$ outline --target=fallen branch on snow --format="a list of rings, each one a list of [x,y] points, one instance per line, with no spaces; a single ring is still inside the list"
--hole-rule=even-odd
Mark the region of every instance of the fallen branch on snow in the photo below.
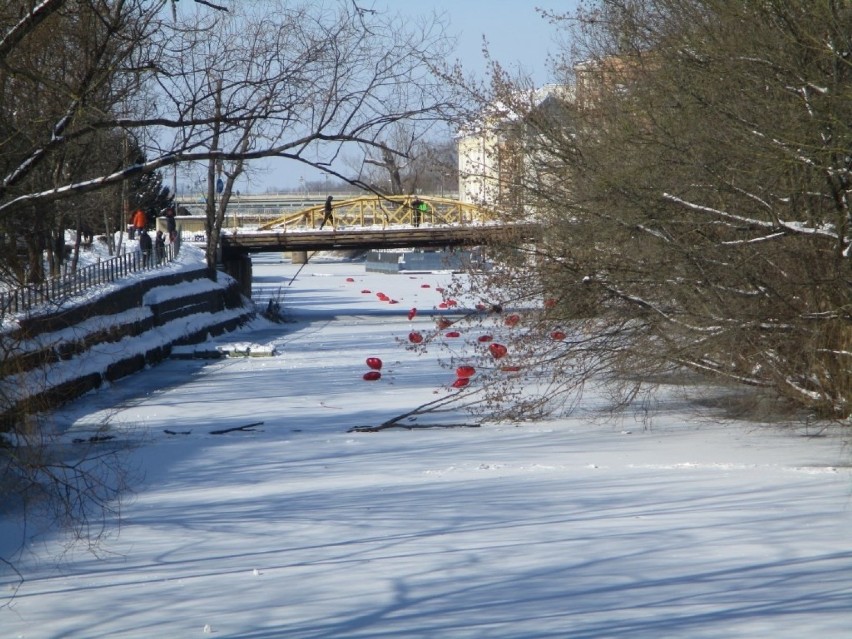
[[[471,428],[480,427],[480,423],[470,424],[463,423],[441,424],[423,425],[401,424],[402,420],[424,414],[435,413],[447,406],[451,406],[459,403],[462,396],[466,399],[477,394],[479,390],[472,392],[460,391],[451,395],[439,398],[421,405],[407,412],[392,418],[376,426],[358,426],[350,428],[347,432],[377,432],[392,428],[401,428],[409,430],[432,428]],[[465,405],[470,406],[477,402],[471,401]]]
[[[261,421],[241,426],[218,430],[210,431],[210,433],[215,435],[224,434],[231,432],[239,431],[248,432],[256,432],[255,427],[265,424]]]

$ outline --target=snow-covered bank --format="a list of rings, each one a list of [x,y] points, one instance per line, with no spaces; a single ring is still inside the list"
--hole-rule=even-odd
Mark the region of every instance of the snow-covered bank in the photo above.
[[[297,268],[272,258],[254,263],[256,287],[283,293],[293,324],[273,325],[258,319],[251,328],[214,342],[261,344],[278,354],[270,357],[168,362],[89,397],[58,415],[73,437],[106,421],[129,438],[145,441],[128,460],[146,472],[118,535],[100,560],[80,552],[63,556],[59,538],[36,539],[19,562],[27,579],[0,618],[4,636],[34,638],[74,637],[405,638],[771,637],[785,639],[846,637],[852,624],[852,486],[846,449],[839,439],[803,437],[800,430],[700,418],[677,398],[662,397],[649,429],[639,416],[612,424],[588,419],[605,400],[590,393],[577,417],[532,425],[347,434],[351,426],[377,423],[447,392],[453,376],[431,359],[401,347],[411,328],[426,329],[447,275],[366,275],[361,264],[309,264],[289,287]],[[362,381],[367,356],[384,360],[379,382]],[[212,431],[259,423],[252,429],[213,436]],[[422,311],[410,323],[405,313],[414,305]],[[376,299],[379,291],[398,304]]]
[[[165,357],[175,343],[204,340],[208,334],[218,335],[243,323],[253,316],[254,309],[241,298],[234,282],[224,273],[216,283],[208,278],[203,253],[195,247],[187,246],[176,261],[154,271],[135,273],[124,279],[95,288],[55,306],[47,305],[15,321],[8,321],[0,335],[7,370],[16,371],[0,379],[3,411],[20,408],[19,404],[30,402],[40,409],[51,408],[134,372]]]

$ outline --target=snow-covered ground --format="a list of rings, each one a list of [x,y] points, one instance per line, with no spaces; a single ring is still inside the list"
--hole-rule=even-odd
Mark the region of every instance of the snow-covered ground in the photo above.
[[[433,358],[403,348],[408,331],[433,327],[428,311],[442,301],[435,289],[449,280],[447,274],[375,275],[357,263],[311,263],[290,283],[298,268],[269,255],[255,259],[255,286],[260,296],[281,293],[292,323],[272,324],[260,319],[242,332],[217,339],[210,348],[265,356],[212,360],[175,359],[83,399],[56,416],[71,438],[83,438],[106,422],[120,439],[138,443],[126,460],[141,478],[123,508],[123,523],[95,558],[79,549],[67,552],[59,535],[40,535],[14,558],[26,579],[0,614],[0,636],[35,638],[165,637],[298,638],[709,638],[838,639],[852,636],[852,478],[842,437],[808,437],[814,430],[711,419],[663,390],[651,422],[630,416],[615,423],[593,419],[604,400],[590,391],[574,417],[534,424],[350,433],[350,427],[376,424],[447,393],[454,376]],[[382,380],[363,381],[368,356],[383,359]],[[7,519],[0,538],[0,556],[8,557],[17,540]],[[442,421],[464,424],[464,415],[445,415]],[[410,307],[421,309],[414,321],[406,318]],[[211,431],[254,426],[217,435]],[[9,574],[1,586],[11,594]],[[397,305],[377,299],[380,291]]]

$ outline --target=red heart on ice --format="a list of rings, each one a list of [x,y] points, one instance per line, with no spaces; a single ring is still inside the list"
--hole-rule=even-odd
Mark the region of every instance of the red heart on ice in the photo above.
[[[459,366],[456,370],[456,374],[458,378],[469,378],[475,375],[475,367],[467,365],[462,365],[464,366]]]
[[[497,343],[492,343],[489,347],[489,352],[495,359],[499,359],[503,357],[507,354],[507,346]]]

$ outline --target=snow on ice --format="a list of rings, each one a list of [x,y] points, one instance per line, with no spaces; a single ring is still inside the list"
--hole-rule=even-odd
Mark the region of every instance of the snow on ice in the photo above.
[[[802,426],[731,421],[688,406],[662,388],[652,420],[630,414],[612,422],[598,419],[606,398],[589,392],[575,415],[534,424],[350,433],[352,426],[377,424],[447,392],[454,375],[434,359],[404,348],[411,330],[428,331],[448,274],[368,275],[360,263],[310,262],[291,283],[299,268],[270,255],[255,258],[256,286],[282,292],[288,322],[277,324],[262,320],[205,346],[232,352],[262,352],[267,356],[171,360],[67,406],[55,416],[69,438],[107,422],[119,441],[130,441],[125,463],[138,478],[97,558],[78,547],[67,550],[60,534],[43,532],[14,555],[23,528],[7,515],[0,531],[0,555],[13,559],[26,579],[0,611],[0,636],[17,638],[170,637],[214,636],[249,639],[404,638],[755,638],[848,637],[852,623],[852,487],[843,437],[814,437]],[[381,380],[363,382],[367,356],[382,359]],[[4,573],[3,590],[11,595],[15,576]],[[395,306],[361,290],[383,291]]]

